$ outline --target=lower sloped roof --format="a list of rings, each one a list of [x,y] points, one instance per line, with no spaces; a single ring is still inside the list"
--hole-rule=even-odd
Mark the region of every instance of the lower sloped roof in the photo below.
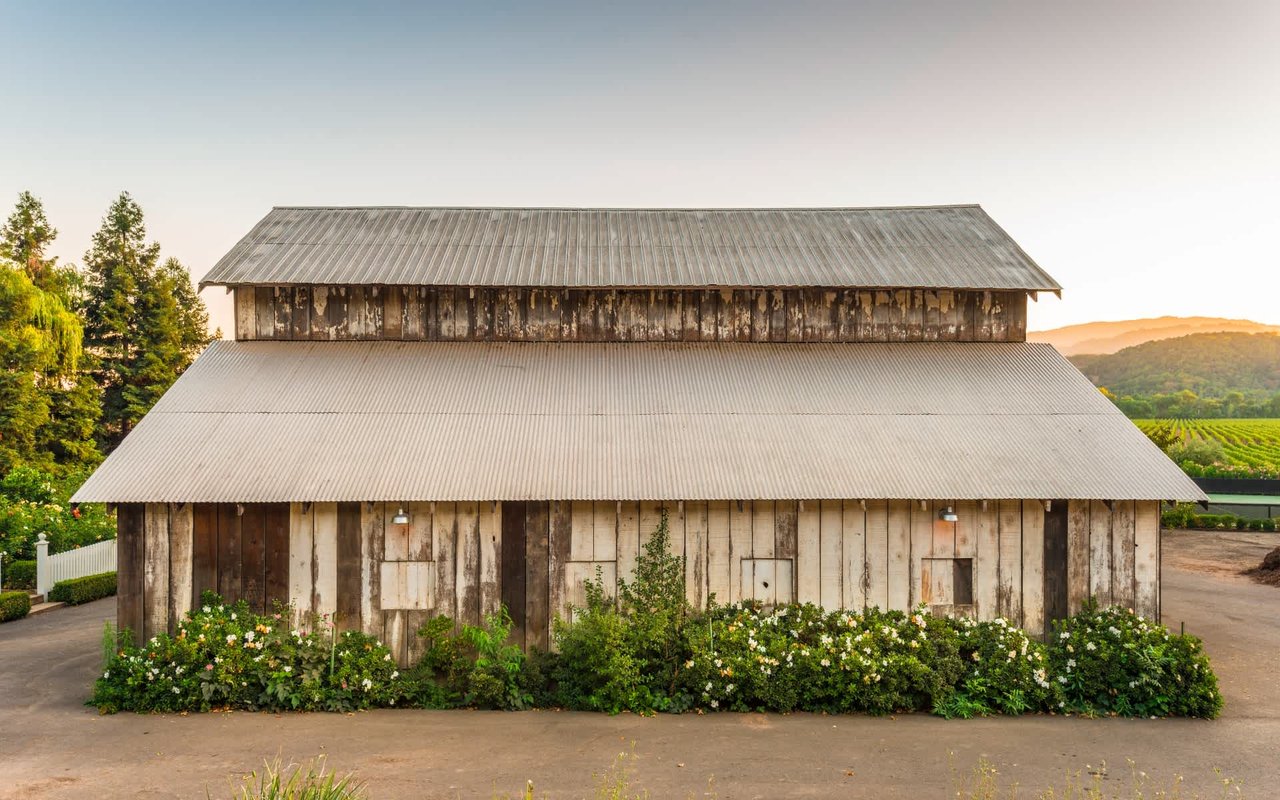
[[[214,342],[75,495],[76,502],[187,502],[919,498],[954,499],[1055,498],[1202,500],[1202,492],[1050,345],[1027,343],[792,344],[659,344],[346,342]]]

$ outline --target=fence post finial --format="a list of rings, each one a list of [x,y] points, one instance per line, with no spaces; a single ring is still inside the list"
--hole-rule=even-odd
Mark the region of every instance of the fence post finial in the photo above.
[[[36,593],[46,597],[51,587],[49,584],[50,572],[49,555],[48,551],[49,543],[45,533],[39,533],[36,544],[37,566],[37,578]]]

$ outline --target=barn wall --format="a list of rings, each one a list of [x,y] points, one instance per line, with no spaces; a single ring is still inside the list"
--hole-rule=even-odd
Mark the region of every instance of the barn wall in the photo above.
[[[1025,341],[1026,293],[930,290],[777,289],[773,290],[620,290],[348,286],[237,287],[236,291],[236,339],[315,340],[602,341],[874,342],[933,341]]]
[[[552,621],[585,602],[585,584],[599,573],[610,590],[630,574],[666,509],[674,552],[685,556],[688,599],[697,606],[754,599],[769,603],[795,601],[855,609],[872,606],[907,610],[923,602],[936,612],[1005,617],[1039,635],[1050,618],[1076,612],[1090,595],[1159,618],[1159,510],[1157,501],[1123,502],[1055,501],[1047,513],[1042,500],[972,501],[807,501],[432,503],[327,503],[251,506],[237,516],[235,505],[121,505],[119,622],[145,637],[169,628],[206,588],[217,587],[262,607],[289,598],[303,626],[319,615],[335,615],[340,628],[359,629],[383,639],[404,664],[421,655],[416,629],[437,613],[473,624],[505,603],[516,623],[515,640],[525,647],[550,647]],[[940,522],[937,512],[951,503],[959,516],[957,523]],[[411,517],[407,526],[391,520],[401,506]]]

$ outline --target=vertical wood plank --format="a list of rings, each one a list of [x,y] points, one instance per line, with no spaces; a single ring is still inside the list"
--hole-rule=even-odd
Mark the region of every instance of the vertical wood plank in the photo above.
[[[892,500],[888,502],[887,541],[887,556],[888,608],[896,610],[909,610],[911,602],[911,582],[912,572],[910,568],[911,538],[911,501],[901,500]]]
[[[775,501],[763,500],[756,500],[752,505],[752,559],[771,559],[775,557],[776,518]]]
[[[286,606],[291,602],[290,587],[290,518],[289,505],[284,503],[273,503],[265,507],[265,609],[268,613],[274,613],[276,605]]]
[[[745,598],[750,586],[750,580],[744,585],[742,577],[741,561],[752,557],[752,501],[730,501],[728,510],[729,516],[729,586],[727,594],[722,602],[735,603]]]
[[[1111,511],[1103,501],[1095,500],[1090,502],[1089,531],[1090,564],[1089,569],[1089,592],[1101,607],[1112,606],[1112,516]]]
[[[413,502],[405,506],[410,516],[410,521],[407,527],[406,560],[415,561],[434,561],[434,555],[432,551],[433,539],[433,528],[431,508],[431,504],[426,502]]]
[[[550,508],[548,561],[549,565],[549,589],[550,611],[553,618],[569,619],[569,598],[566,583],[572,535],[571,504],[566,501],[553,501]]]
[[[234,289],[234,305],[235,311],[234,334],[235,339],[241,341],[250,341],[256,339],[257,320],[256,313],[256,289],[251,286],[242,286]]]
[[[336,583],[337,594],[335,616],[337,629],[341,631],[362,630],[362,596],[365,585],[362,578],[363,568],[361,512],[360,504],[355,502],[337,503],[337,560]]]
[[[480,553],[479,504],[475,502],[458,502],[456,506],[457,539],[455,588],[457,616],[458,623],[475,625],[480,623]]]
[[[502,604],[507,606],[507,613],[511,615],[511,638],[513,645],[527,646],[525,631],[529,602],[527,598],[526,583],[527,549],[529,545],[525,535],[525,527],[529,518],[529,503],[507,501],[502,504],[500,511],[502,518],[502,548],[500,554],[499,584],[502,588]]]
[[[817,605],[821,603],[821,528],[820,507],[818,501],[812,500],[797,504],[786,501],[777,501],[779,526],[794,520],[796,533],[794,552],[795,595],[799,603],[811,603]],[[782,535],[781,539],[789,539],[789,532]]]
[[[1073,499],[1068,501],[1067,556],[1067,576],[1068,614],[1073,615],[1079,612],[1090,595],[1090,501]]]
[[[613,501],[597,501],[592,504],[592,529],[593,553],[591,561],[617,561],[617,503]]]
[[[233,602],[241,598],[241,561],[240,520],[236,504],[217,504],[218,563],[217,568],[218,592],[226,602]]]
[[[1112,519],[1112,600],[1115,605],[1128,609],[1133,609],[1135,601],[1134,585],[1135,567],[1135,523],[1134,501],[1115,501]]]
[[[407,290],[403,287],[392,286],[381,288],[382,306],[383,339],[398,340],[404,338],[403,324],[404,320],[404,291],[413,291],[412,286]]]
[[[923,507],[917,502],[910,502],[910,555],[909,559],[910,581],[909,606],[913,607],[924,600],[924,585],[922,573],[922,559],[929,557],[932,553],[934,518],[932,503],[926,501]]]
[[[500,508],[501,526],[500,578],[501,603],[506,607],[512,621],[511,641],[521,647],[527,647],[526,624],[528,605],[526,588],[527,582],[526,570],[527,552],[526,528],[530,503],[504,501]]]
[[[844,571],[843,526],[844,513],[841,500],[821,500],[819,509],[820,525],[820,605],[824,608],[832,611],[843,607],[844,587],[842,577]]]
[[[197,604],[205,591],[217,592],[219,588],[217,575],[218,557],[218,509],[215,504],[192,504],[192,603]]]
[[[691,606],[696,609],[706,608],[707,580],[707,551],[708,507],[706,501],[690,501],[685,504],[685,557],[686,596]]]
[[[684,502],[668,502],[663,505],[668,517],[670,534],[670,552],[677,557],[685,557],[686,538]]]
[[[617,516],[617,535],[616,542],[617,574],[619,579],[629,582],[633,580],[640,544],[640,519],[639,503],[635,501],[623,501]]]
[[[572,501],[570,505],[571,519],[571,535],[569,557],[570,561],[594,561],[594,547],[595,543],[594,530],[594,504],[590,501]]]
[[[302,503],[294,502],[289,505],[289,601],[295,606],[294,623],[295,627],[300,627],[306,622],[312,611],[313,581],[313,538],[311,505],[304,512]]]
[[[524,532],[525,556],[523,563],[525,574],[525,639],[527,648],[548,651],[550,644],[550,613],[548,532],[550,504],[544,501],[527,503],[526,508]]]
[[[456,562],[458,558],[458,533],[456,504],[447,502],[439,502],[434,504],[432,515],[432,548],[437,571],[435,585],[435,610],[437,614],[447,615],[458,621],[458,612],[455,588],[456,574]]]
[[[1032,636],[1041,636],[1044,631],[1045,618],[1044,611],[1044,554],[1045,512],[1042,500],[1023,500],[1022,538],[1022,597],[1023,627]]]
[[[381,585],[383,553],[387,514],[395,514],[395,509],[388,510],[383,502],[371,503],[361,503],[360,560],[361,590],[361,628],[367,635],[376,636],[381,633],[383,620],[381,605],[382,589]],[[399,599],[398,607],[402,608],[406,605],[403,593],[403,580],[396,595]]]
[[[327,615],[331,617],[337,613],[338,583],[338,516],[336,503],[313,503],[311,512],[313,533],[312,578],[313,594],[311,607],[314,614],[320,617]]]
[[[265,508],[262,503],[244,504],[244,511],[240,518],[241,556],[241,590],[240,597],[246,601],[251,608],[260,613],[265,612],[265,575],[266,571]]]
[[[144,583],[145,513],[143,504],[128,503],[117,506],[117,629],[130,631],[135,645],[145,639],[144,605]]]
[[[1044,513],[1043,578],[1044,599],[1043,630],[1047,635],[1052,629],[1052,623],[1067,618],[1070,602],[1068,576],[1069,567],[1068,563],[1070,515],[1072,508],[1069,501],[1059,500],[1052,503],[1051,510]]]
[[[643,552],[647,544],[659,526],[661,520],[662,504],[654,501],[640,501],[639,506],[639,549]]]
[[[403,610],[384,611],[383,618],[383,628],[380,638],[398,664],[402,666],[409,666],[406,637],[414,635],[406,630],[406,617],[408,612]]]
[[[842,502],[841,543],[842,573],[842,586],[841,607],[851,610],[862,610],[866,604],[866,514],[859,501],[847,500]]]
[[[496,613],[501,603],[500,564],[499,555],[502,551],[502,530],[500,505],[491,501],[479,502],[478,515],[479,566],[479,609],[481,616]]]
[[[193,573],[192,565],[193,547],[193,510],[190,503],[169,506],[169,564],[168,631],[174,633],[178,622],[191,610],[193,601],[192,583]]]
[[[144,638],[167,632],[169,623],[170,564],[169,505],[160,503],[149,503],[144,506],[143,576],[143,620],[142,633]]]
[[[889,609],[889,585],[888,581],[889,561],[888,502],[883,500],[869,500],[866,504],[866,557],[864,582],[866,587],[866,606],[882,609]]]
[[[973,511],[975,518],[975,553],[973,594],[976,614],[981,619],[994,619],[1000,615],[999,594],[1000,543],[997,504],[993,502],[976,503]]]
[[[790,603],[795,601],[794,589],[795,585],[794,570],[794,560],[775,560],[773,563],[774,567],[775,589],[774,602],[780,604]]]
[[[413,286],[403,287],[401,335],[404,340],[419,340],[423,338],[423,287]]]
[[[767,605],[773,605],[776,601],[777,592],[776,567],[779,562],[774,559],[756,559],[751,562],[753,583],[752,598]]]
[[[977,551],[977,503],[971,500],[957,501],[955,507],[958,519],[955,525],[955,558],[974,558]]]
[[[1135,505],[1135,558],[1134,562],[1135,612],[1152,620],[1158,619],[1159,613],[1158,599],[1159,575],[1160,514],[1158,501],[1137,501]]]
[[[999,574],[997,596],[998,614],[1019,627],[1022,623],[1022,570],[1022,517],[1021,500],[1001,500],[998,507],[999,545]]]
[[[729,603],[732,567],[730,521],[730,501],[712,501],[707,503],[707,552],[706,567],[708,599],[722,605]]]

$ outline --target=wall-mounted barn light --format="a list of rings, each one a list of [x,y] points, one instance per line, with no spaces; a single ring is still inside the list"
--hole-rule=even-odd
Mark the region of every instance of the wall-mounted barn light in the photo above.
[[[955,523],[958,519],[958,516],[953,507],[949,505],[943,508],[939,513],[938,518],[943,521]]]
[[[402,507],[399,507],[395,515],[393,515],[392,520],[393,524],[404,525],[409,523],[409,516]]]

